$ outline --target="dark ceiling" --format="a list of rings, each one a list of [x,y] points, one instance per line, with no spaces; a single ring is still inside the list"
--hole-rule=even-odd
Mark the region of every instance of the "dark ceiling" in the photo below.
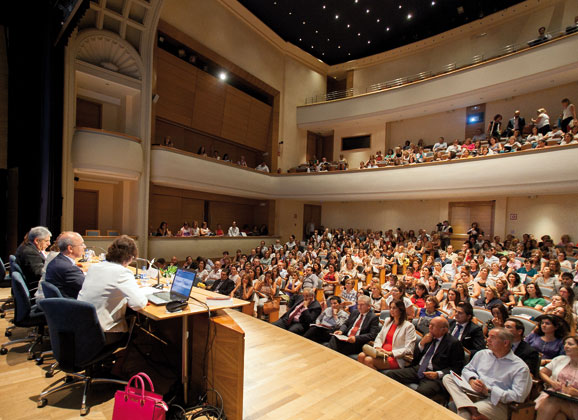
[[[337,64],[379,53],[421,40],[463,25],[522,2],[521,0],[276,0],[237,0],[282,38],[330,65]]]

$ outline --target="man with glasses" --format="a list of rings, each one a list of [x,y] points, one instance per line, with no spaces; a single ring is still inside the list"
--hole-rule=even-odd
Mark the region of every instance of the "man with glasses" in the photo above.
[[[46,227],[38,226],[33,228],[29,231],[25,240],[18,248],[15,253],[16,261],[21,268],[25,278],[24,279],[30,291],[37,287],[41,277],[45,261],[45,256],[44,252],[50,244],[51,237],[51,233]]]
[[[348,319],[339,329],[334,332],[334,335],[329,342],[328,347],[346,355],[357,354],[362,351],[363,345],[375,339],[380,330],[379,318],[375,315],[371,309],[371,300],[369,296],[362,295],[358,297],[357,304],[357,310],[353,310]],[[338,339],[336,336],[341,336],[343,340]]]
[[[84,241],[81,235],[75,232],[63,232],[58,238],[56,243],[60,252],[54,259],[48,263],[46,271],[45,281],[51,283],[58,288],[64,297],[76,299],[82,287],[85,277],[82,271],[76,264],[76,260],[82,257],[86,248]]]

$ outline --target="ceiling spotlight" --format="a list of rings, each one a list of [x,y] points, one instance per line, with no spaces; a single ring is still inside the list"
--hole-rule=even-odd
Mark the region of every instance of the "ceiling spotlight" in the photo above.
[[[358,2],[358,0],[356,0],[353,2],[357,4]]]
[[[292,15],[292,12],[289,12],[289,15]]]
[[[347,24],[347,28],[350,28],[351,25],[349,24]]]
[[[312,44],[311,48],[313,49],[314,47]]]
[[[299,38],[299,41],[302,41],[302,38]]]
[[[399,5],[398,8],[401,9],[402,7],[402,5]]]
[[[380,19],[377,19],[376,22],[379,23],[380,21]]]
[[[369,14],[370,13],[370,9],[366,9],[366,14]]]
[[[322,8],[325,9],[326,9],[326,5],[323,5]]]
[[[222,70],[219,74],[219,78],[222,82],[223,81],[227,80],[227,73],[223,71]]]
[[[335,16],[335,19],[339,19],[339,15],[337,13]]]
[[[341,45],[338,45],[338,49],[342,48],[341,47]]]
[[[305,25],[306,23],[306,21],[303,21],[302,24]]]
[[[435,6],[436,2],[434,1],[432,1],[431,4],[431,6]]]
[[[413,16],[412,15],[410,12],[407,16],[407,19],[410,20],[411,20]]]
[[[330,38],[327,38],[327,42],[331,41],[330,40]]]
[[[367,43],[370,44],[371,42],[371,40],[368,40]]]
[[[317,30],[315,30],[315,32],[317,35],[319,31]]]
[[[386,31],[390,31],[390,27],[386,27]]]
[[[361,36],[361,33],[358,33],[357,35],[358,37]]]

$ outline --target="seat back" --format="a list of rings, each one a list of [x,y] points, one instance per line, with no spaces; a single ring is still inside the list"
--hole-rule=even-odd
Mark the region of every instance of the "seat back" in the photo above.
[[[516,306],[512,308],[512,315],[518,316],[519,315],[527,315],[531,317],[532,319],[543,314],[544,314],[544,312],[539,310],[532,307],[522,306]]]
[[[11,276],[14,272],[18,272],[21,275],[24,280],[25,278],[25,276],[19,264],[15,261],[12,261],[10,265],[10,272]]]
[[[12,292],[14,299],[15,312],[14,323],[17,326],[29,317],[31,309],[30,295],[28,288],[25,283],[23,278],[19,272],[15,271],[12,274]]]
[[[474,310],[474,315],[476,318],[484,323],[493,319],[493,316],[490,310],[487,309],[474,307],[473,312]]]
[[[543,297],[552,297],[555,293],[554,289],[551,287],[542,286],[540,289],[542,291]]]
[[[41,282],[41,285],[43,293],[45,298],[62,298],[63,296],[60,290],[53,284],[45,280]]]
[[[0,281],[3,281],[6,277],[6,268],[1,258],[0,259]]]
[[[104,335],[99,323],[95,308],[92,304],[71,299],[63,298],[42,299],[38,304],[45,314],[50,333],[52,349],[61,369],[66,372],[77,372],[85,369],[98,355],[104,347],[105,343]],[[69,321],[74,318],[74,322]]]

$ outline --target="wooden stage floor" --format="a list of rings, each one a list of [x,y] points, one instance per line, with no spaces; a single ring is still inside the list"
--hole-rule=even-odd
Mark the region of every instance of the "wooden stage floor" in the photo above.
[[[234,310],[226,310],[246,333],[244,393],[244,420],[289,419],[293,420],[330,419],[348,420],[353,419],[385,419],[408,420],[460,419],[455,414],[382,375],[326,348]],[[11,419],[79,419],[81,387],[53,396],[49,401],[49,405],[41,409],[36,407],[36,398],[40,391],[63,374],[58,372],[54,378],[45,378],[45,366],[37,366],[34,361],[27,361],[23,346],[13,346],[5,356],[0,356],[0,420]],[[114,389],[105,387],[93,387],[89,399],[91,410],[85,419],[112,419]],[[9,341],[4,335],[8,320],[0,319],[0,342]],[[0,288],[0,296],[6,296],[9,290]]]

